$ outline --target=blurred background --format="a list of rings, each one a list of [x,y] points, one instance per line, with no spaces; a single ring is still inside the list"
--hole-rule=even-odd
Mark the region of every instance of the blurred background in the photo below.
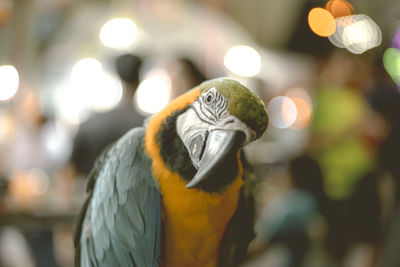
[[[270,124],[265,134],[245,149],[247,159],[253,167],[254,191],[256,203],[256,237],[249,247],[248,258],[242,266],[291,267],[299,266],[400,267],[400,130],[400,2],[395,0],[247,0],[204,0],[200,1],[180,0],[0,0],[0,266],[73,266],[73,233],[75,219],[85,198],[85,178],[101,150],[131,128],[142,125],[145,118],[160,110],[171,100],[206,79],[228,76],[239,80],[262,98],[269,112]]]

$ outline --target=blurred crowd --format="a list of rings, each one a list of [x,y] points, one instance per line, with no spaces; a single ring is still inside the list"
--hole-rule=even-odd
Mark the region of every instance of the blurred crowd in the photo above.
[[[37,90],[23,86],[10,104],[2,107],[0,117],[2,125],[1,129],[0,154],[1,193],[0,210],[4,227],[0,234],[0,261],[6,266],[73,266],[73,252],[72,238],[75,219],[86,196],[84,190],[87,176],[100,153],[130,129],[143,126],[146,116],[134,106],[133,99],[139,83],[139,75],[143,60],[140,56],[129,54],[122,54],[114,59],[115,72],[119,77],[123,85],[123,96],[116,107],[106,112],[94,112],[76,129],[68,129],[55,119],[46,117],[41,111]],[[171,87],[175,89],[171,93],[172,99],[206,80],[194,62],[187,58],[178,58],[162,59],[162,66],[168,70],[169,77],[173,78]],[[15,258],[8,256],[11,249]]]
[[[260,260],[256,259],[248,266],[268,266],[261,262],[271,260],[271,266],[396,266],[400,264],[397,251],[398,241],[396,234],[399,204],[398,199],[398,144],[400,136],[398,132],[400,98],[396,87],[386,74],[381,64],[369,56],[359,57],[334,50],[329,56],[321,58],[313,90],[314,111],[307,144],[302,152],[286,161],[270,165],[268,173],[262,178],[257,191],[259,202],[259,218],[256,225],[257,237],[254,253],[259,256],[260,251],[265,254]]]
[[[84,120],[72,125],[44,109],[42,91],[29,83],[21,83],[15,96],[7,102],[0,102],[0,266],[55,266],[66,267],[73,266],[73,235],[75,219],[85,198],[85,180],[100,152],[133,127],[143,126],[149,114],[138,106],[138,93],[150,69],[162,70],[169,78],[169,101],[207,79],[228,75],[245,83],[264,101],[270,115],[271,122],[265,134],[255,144],[245,148],[246,157],[252,166],[255,181],[254,194],[256,203],[255,238],[250,245],[247,259],[241,266],[292,267],[393,267],[400,266],[400,165],[400,93],[382,64],[382,50],[356,55],[338,47],[315,53],[303,50],[306,62],[293,56],[300,65],[280,64],[283,74],[269,73],[276,83],[270,82],[261,73],[256,77],[243,77],[217,67],[195,54],[191,57],[184,53],[172,53],[162,56],[130,51],[107,55],[111,60],[110,68],[123,86],[122,97],[115,106],[108,110],[91,111]],[[295,118],[287,106],[294,105],[297,110]],[[278,52],[273,58],[285,57],[286,52]],[[218,53],[209,47],[209,54]],[[272,103],[281,103],[276,110]]]
[[[243,266],[399,266],[400,260],[397,250],[400,240],[397,226],[400,216],[400,171],[398,162],[400,150],[399,114],[400,104],[400,95],[380,65],[370,56],[359,57],[339,50],[335,50],[317,61],[312,85],[309,92],[313,102],[313,113],[311,123],[306,127],[307,137],[302,150],[281,160],[267,164],[254,164],[257,183],[254,192],[257,202],[256,238],[249,248],[249,262]],[[140,67],[145,59],[133,54],[123,54],[115,59],[115,69],[124,85],[124,96],[117,107],[105,113],[93,113],[73,134],[67,131],[53,119],[45,117],[40,110],[37,96],[32,88],[24,87],[10,104],[2,109],[1,118],[2,126],[1,151],[1,214],[4,226],[1,231],[0,244],[2,260],[6,266],[28,266],[17,261],[31,262],[31,266],[72,266],[73,247],[72,242],[73,222],[83,200],[85,179],[99,153],[131,128],[143,125],[145,117],[132,106],[132,99],[139,82]],[[207,79],[191,59],[176,58],[169,63],[174,97]],[[18,257],[9,263],[9,242],[16,245],[12,249]],[[273,136],[268,131],[261,139],[273,141]],[[263,98],[266,104],[275,96],[271,95]],[[246,152],[251,160],[253,152],[250,147]]]

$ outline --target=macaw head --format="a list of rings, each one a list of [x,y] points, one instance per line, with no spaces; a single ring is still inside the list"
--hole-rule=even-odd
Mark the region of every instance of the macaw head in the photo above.
[[[176,119],[176,131],[188,153],[192,164],[196,170],[194,177],[187,183],[186,188],[199,188],[208,191],[214,191],[223,187],[233,180],[237,176],[239,150],[245,145],[259,138],[267,128],[268,122],[268,116],[263,102],[253,93],[239,82],[226,78],[220,78],[202,83],[197,89],[200,93],[192,104],[188,105],[184,112],[178,115]]]

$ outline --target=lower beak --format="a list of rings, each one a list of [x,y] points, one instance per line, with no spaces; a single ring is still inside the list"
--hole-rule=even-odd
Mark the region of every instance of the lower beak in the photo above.
[[[194,177],[186,186],[186,188],[222,188],[226,183],[226,179],[230,178],[234,179],[236,177],[228,177],[232,175],[236,175],[238,167],[237,154],[245,139],[245,133],[241,131],[227,130],[211,130],[208,135],[205,148],[200,161],[198,171]]]

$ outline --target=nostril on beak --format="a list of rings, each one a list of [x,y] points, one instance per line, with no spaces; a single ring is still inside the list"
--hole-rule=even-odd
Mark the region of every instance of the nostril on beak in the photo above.
[[[201,160],[204,151],[207,138],[207,133],[199,133],[195,138],[191,140],[188,147],[187,146],[188,150],[190,156],[192,160],[193,166],[197,169],[199,168],[199,164]]]

